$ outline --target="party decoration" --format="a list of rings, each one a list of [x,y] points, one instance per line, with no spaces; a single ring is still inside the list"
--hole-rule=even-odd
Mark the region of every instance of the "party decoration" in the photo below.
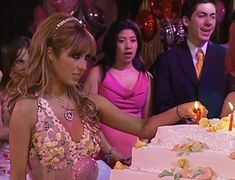
[[[156,18],[161,19],[163,17],[163,13],[162,9],[163,1],[165,0],[149,0],[148,2],[150,9],[154,16],[155,14]]]
[[[164,18],[165,19],[160,20],[160,32],[159,30],[160,39],[166,48],[168,49],[173,46],[178,45],[185,41],[186,34],[184,30],[182,22],[180,19],[176,19],[176,20]]]
[[[95,39],[99,38],[100,35],[104,33],[108,26],[107,25],[105,21],[103,10],[101,8],[94,6],[88,7],[80,6],[76,12],[72,15],[74,16],[81,21],[84,26],[88,29],[95,38]]]
[[[79,4],[79,0],[47,0],[49,5],[53,7],[53,9],[54,7],[56,12],[58,11],[62,11],[70,13],[72,13],[77,9]]]
[[[181,10],[182,2],[184,0],[149,0],[148,3],[151,11],[156,17],[156,18],[160,19],[164,18],[175,19],[179,17],[179,14]]]
[[[216,24],[219,25],[223,22],[225,15],[226,12],[224,4],[221,0],[216,0]]]
[[[137,16],[137,17],[136,21],[142,34],[143,40],[146,42],[150,42],[148,41],[152,40],[155,35],[157,31],[157,24],[156,19],[152,13],[148,10],[144,9],[146,10],[141,10]]]
[[[185,41],[186,37],[186,33],[184,29],[183,24],[181,20],[182,19],[178,19],[174,20],[174,22],[176,30],[174,35],[176,36],[174,36],[175,40],[175,44],[177,45],[181,44]]]
[[[96,6],[91,6],[93,7],[85,8],[84,13],[85,11],[85,17],[89,25],[89,29],[91,33],[92,33],[95,38],[98,38],[101,34],[105,33],[104,32],[107,28],[108,27],[105,21],[104,14],[102,9]]]
[[[88,8],[89,7],[93,6],[97,1],[98,0],[82,0],[82,4],[83,6]]]
[[[33,35],[36,30],[39,24],[45,19],[49,16],[49,13],[46,11],[40,6],[36,7],[34,10],[34,14],[33,12],[34,19],[32,23],[31,23],[29,27],[29,30]]]

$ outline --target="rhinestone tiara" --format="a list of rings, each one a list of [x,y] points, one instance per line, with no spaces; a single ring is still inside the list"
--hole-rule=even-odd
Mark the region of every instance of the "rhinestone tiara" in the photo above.
[[[66,18],[61,21],[57,24],[56,25],[56,29],[55,27],[56,30],[62,26],[66,23],[72,21],[77,21],[80,25],[81,23],[77,18],[73,17],[69,17],[67,18]]]

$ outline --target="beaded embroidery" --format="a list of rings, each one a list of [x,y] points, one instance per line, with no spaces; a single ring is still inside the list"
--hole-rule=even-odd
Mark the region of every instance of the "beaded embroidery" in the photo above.
[[[95,157],[98,153],[100,149],[100,138],[98,134],[99,130],[96,126],[92,129],[89,124],[86,120],[82,119],[82,123],[84,128],[82,136],[80,142],[74,142],[69,134],[60,122],[60,121],[55,115],[46,99],[42,98],[38,98],[38,120],[36,124],[36,131],[33,135],[30,151],[30,158],[34,158],[36,154],[42,166],[46,167],[48,171],[51,171],[64,168],[68,165],[75,164],[80,158],[85,157]]]

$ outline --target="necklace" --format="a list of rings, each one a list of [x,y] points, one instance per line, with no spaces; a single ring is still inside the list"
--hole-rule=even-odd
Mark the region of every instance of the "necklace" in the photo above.
[[[51,96],[55,98],[55,99],[59,104],[65,111],[64,114],[64,118],[68,121],[72,121],[74,117],[73,110],[75,109],[69,109],[68,107],[69,103],[69,99],[68,102],[67,108],[61,101],[60,101],[58,97]]]

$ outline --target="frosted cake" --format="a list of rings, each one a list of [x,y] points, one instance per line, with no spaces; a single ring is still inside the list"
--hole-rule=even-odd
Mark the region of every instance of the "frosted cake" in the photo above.
[[[133,148],[132,153],[132,163],[130,167],[126,168],[120,168],[124,170],[112,170],[110,180],[154,180],[181,179],[179,180],[188,179],[209,179],[213,180],[215,179],[222,180],[235,179],[235,131],[228,131],[228,119],[221,119],[223,120],[215,119],[211,120],[203,119],[199,121],[201,125],[180,125],[159,127],[155,137],[150,141],[152,142],[143,147],[139,148]]]

